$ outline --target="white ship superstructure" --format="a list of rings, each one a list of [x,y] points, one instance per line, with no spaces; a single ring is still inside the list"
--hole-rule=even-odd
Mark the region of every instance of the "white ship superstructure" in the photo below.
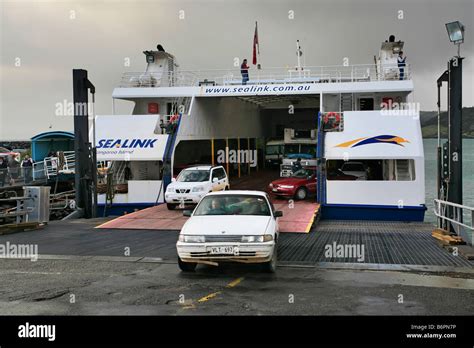
[[[101,179],[106,187],[99,196],[99,205],[116,212],[162,203],[167,184],[181,169],[194,164],[222,164],[231,178],[247,175],[257,175],[265,164],[265,143],[270,139],[283,138],[285,129],[312,130],[317,129],[318,199],[322,206],[322,218],[344,219],[423,220],[425,208],[424,187],[424,158],[419,115],[411,98],[414,89],[409,63],[401,71],[396,58],[404,43],[391,38],[383,43],[378,57],[371,64],[340,66],[317,66],[286,68],[250,69],[248,82],[243,86],[240,69],[200,71],[180,71],[175,58],[160,47],[158,51],[145,51],[147,66],[145,72],[123,74],[120,86],[113,90],[114,106],[120,99],[133,103],[132,115],[121,115],[114,113],[96,117],[98,160],[110,163],[109,169],[114,180]],[[222,161],[222,151],[256,150],[259,157],[257,166],[242,162]],[[366,180],[353,180],[340,169],[348,160],[366,171]]]

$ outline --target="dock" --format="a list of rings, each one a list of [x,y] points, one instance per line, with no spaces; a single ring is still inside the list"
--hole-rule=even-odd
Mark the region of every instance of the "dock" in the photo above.
[[[439,246],[432,236],[433,224],[412,222],[412,223],[395,222],[322,220],[314,225],[310,233],[281,233],[278,249],[280,266],[311,266],[337,268],[353,268],[431,271],[452,271],[473,270],[474,261],[458,256]],[[176,245],[179,230],[158,231],[148,229],[104,228],[94,228],[98,225],[104,225],[104,218],[84,220],[56,221],[51,222],[41,230],[4,235],[0,235],[0,242],[38,244],[39,258],[54,259],[73,259],[80,256],[100,260],[105,257],[124,261],[153,260],[157,262],[177,262]],[[353,258],[327,257],[324,250],[335,243],[341,245],[364,245],[364,259],[359,261]],[[130,256],[124,256],[124,246],[130,249]]]

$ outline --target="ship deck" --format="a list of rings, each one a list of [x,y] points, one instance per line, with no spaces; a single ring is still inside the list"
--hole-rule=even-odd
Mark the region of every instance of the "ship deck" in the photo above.
[[[169,211],[164,203],[118,217],[99,226],[97,228],[114,229],[145,229],[158,231],[175,230],[180,230],[188,218],[182,216],[182,210],[177,210]],[[285,199],[279,199],[273,198],[272,202],[276,210],[283,211],[283,217],[279,218],[279,222],[280,232],[308,233],[311,229],[319,211],[319,204],[314,202],[314,198],[303,201],[295,201],[291,203]],[[265,191],[267,186],[270,182],[278,177],[278,172],[267,170],[262,170],[257,174],[243,176],[239,178],[231,179],[231,189],[259,190]]]

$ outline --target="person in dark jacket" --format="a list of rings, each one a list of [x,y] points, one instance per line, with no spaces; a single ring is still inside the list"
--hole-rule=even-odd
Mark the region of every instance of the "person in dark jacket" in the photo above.
[[[11,182],[12,186],[14,184],[16,179],[18,179],[19,173],[20,164],[18,160],[16,155],[13,155],[11,159],[8,164],[9,173],[10,173]]]
[[[30,183],[32,180],[32,172],[33,162],[31,158],[27,155],[26,155],[21,164],[21,166],[23,169],[23,174],[25,182],[26,183]]]
[[[292,168],[292,172],[295,173],[300,170],[302,169],[301,158],[296,158],[298,159],[294,162],[293,163]]]
[[[242,84],[242,85],[246,85],[249,80],[249,67],[247,64],[247,59],[244,59],[242,64],[241,65]]]
[[[5,180],[7,176],[8,166],[7,160],[5,158],[1,157],[0,158],[0,187],[3,187],[5,184]]]
[[[8,170],[10,173],[10,179],[11,179],[10,183],[11,185],[15,184],[15,180],[17,180],[19,175],[20,175],[20,163],[18,160],[16,155],[13,155],[10,161],[9,163],[8,161]]]

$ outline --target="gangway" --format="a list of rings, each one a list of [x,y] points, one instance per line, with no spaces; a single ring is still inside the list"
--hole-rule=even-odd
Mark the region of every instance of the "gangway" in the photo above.
[[[57,176],[61,174],[75,174],[75,155],[74,151],[65,151],[63,152],[58,152],[57,156],[45,157],[43,161],[43,165],[45,176],[49,179]]]

